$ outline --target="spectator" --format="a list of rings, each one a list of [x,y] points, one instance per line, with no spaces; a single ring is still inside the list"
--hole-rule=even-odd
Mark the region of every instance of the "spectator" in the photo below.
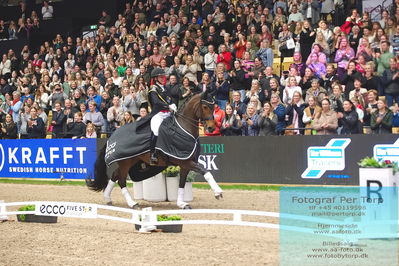
[[[289,135],[292,135],[303,134],[303,129],[297,129],[300,128],[304,128],[302,116],[303,118],[303,112],[305,108],[303,101],[301,92],[297,91],[295,91],[292,97],[292,101],[287,105],[286,110],[286,118],[287,128],[295,128],[295,130],[289,131]]]
[[[249,104],[247,107],[246,113],[242,115],[242,135],[245,136],[257,136],[259,135],[258,118],[259,116],[256,111],[256,106],[252,105],[254,104]]]
[[[111,22],[111,17],[112,16],[108,15],[107,11],[103,10],[102,13],[102,15],[98,22],[100,25],[107,26],[105,27],[112,25],[110,24]]]
[[[87,122],[86,128],[86,132],[85,137],[88,138],[97,138],[96,128],[95,127],[93,123],[89,122],[88,124]]]
[[[289,43],[293,43],[293,38],[292,34],[289,30],[288,25],[284,23],[283,25],[282,23],[282,31],[279,33],[278,38],[280,44],[279,45],[279,50],[281,54],[281,62],[283,62],[284,58],[287,57],[292,57],[294,52],[294,47]]]
[[[311,70],[312,70],[316,77],[321,78],[326,75],[326,68],[325,64],[320,61],[318,56],[317,53],[313,53],[309,56],[310,58],[308,66]]]
[[[77,138],[83,138],[86,134],[86,126],[82,121],[82,119],[83,117],[81,112],[76,112],[74,115],[74,119],[72,123],[67,124],[66,132],[65,137],[68,138],[76,139]]]
[[[390,68],[384,71],[383,73],[382,80],[382,84],[384,88],[384,94],[385,94],[387,98],[387,102],[388,106],[392,106],[395,99],[395,103],[399,103],[399,71],[397,62],[396,58],[391,58],[390,61]]]
[[[363,75],[364,77],[364,82],[363,87],[369,91],[370,90],[374,89],[378,91],[379,93],[379,95],[384,95],[383,89],[381,86],[381,81],[380,77],[374,75],[374,63],[372,62],[367,62],[364,69],[365,71]]]
[[[303,24],[302,30],[299,37],[299,41],[301,49],[301,53],[303,60],[307,59],[311,53],[312,45],[313,44],[315,40],[316,34],[311,27],[310,22],[306,20]],[[310,1],[312,0],[307,0]]]
[[[208,136],[221,136],[221,132],[222,122],[225,116],[225,114],[224,110],[220,109],[220,107],[216,104],[215,103],[213,114],[215,122],[215,130],[212,132],[205,131],[205,135]]]
[[[378,110],[377,106],[378,102],[377,100],[378,98],[378,94],[376,90],[371,90],[367,92],[367,105],[366,103],[364,107],[364,111],[363,122],[364,126],[370,126],[371,114]]]
[[[123,118],[121,122],[121,126],[125,125],[126,124],[133,123],[135,120],[131,112],[129,111],[125,111],[123,117]]]
[[[225,66],[227,71],[229,71],[231,68],[232,55],[231,54],[228,50],[227,52],[226,45],[224,44],[223,43],[220,47],[220,51],[217,58],[217,63],[223,63]]]
[[[374,56],[377,67],[377,72],[379,75],[383,75],[384,71],[390,68],[390,59],[395,57],[394,56],[389,50],[390,45],[388,41],[382,41],[380,44],[380,48],[375,50]]]
[[[321,82],[323,86],[323,88],[325,88],[329,95],[332,93],[332,84],[333,82],[338,80],[334,66],[332,64],[328,64],[326,68],[326,73],[325,75],[321,77]]]
[[[58,101],[61,105],[64,105],[66,99],[68,99],[68,95],[65,94],[60,84],[56,84],[54,87],[52,94],[49,95],[49,100],[52,106],[52,110],[55,111],[55,105]]]
[[[256,56],[260,58],[261,59],[264,66],[267,67],[271,67],[273,64],[274,57],[272,49],[270,47],[270,42],[267,40],[262,40],[262,42],[260,44],[260,49],[256,52]]]
[[[267,101],[263,106],[263,110],[260,114],[258,118],[259,134],[259,136],[261,136],[276,135],[276,127],[278,120],[277,115],[273,112],[273,108],[271,104]]]
[[[197,63],[193,62],[193,57],[190,55],[189,54],[186,58],[186,63],[183,68],[182,70],[182,74],[190,80],[190,82],[192,82],[197,85],[198,83],[197,77],[197,73],[199,65]]]
[[[370,125],[373,133],[376,134],[388,134],[392,133],[392,125],[393,115],[392,111],[388,108],[387,107],[385,101],[384,101],[380,99],[377,104],[377,109],[373,114],[372,112]]]
[[[343,106],[344,112],[341,112],[337,113],[337,116],[339,124],[342,128],[340,134],[344,135],[357,134],[361,133],[360,128],[358,114],[356,111],[356,108],[354,104],[349,100],[345,100],[343,104]]]
[[[49,97],[43,85],[40,85],[38,90],[36,92],[35,97],[35,101],[43,110],[48,111],[49,109],[48,107]]]
[[[345,93],[346,99],[350,99],[350,92],[354,89],[355,85],[355,80],[357,80],[360,82],[360,86],[362,84],[364,79],[360,72],[359,73],[356,69],[356,64],[353,60],[348,63],[347,70],[343,76],[339,77],[341,80],[342,85],[345,85]]]
[[[54,108],[52,116],[52,121],[51,123],[52,127],[52,131],[53,137],[58,138],[63,138],[64,136],[64,127],[67,119],[62,109],[62,107],[61,102],[57,102],[54,104]]]
[[[292,102],[293,96],[295,92],[299,92],[302,96],[302,88],[297,85],[297,81],[295,77],[292,76],[288,78],[288,83],[284,90],[283,91],[283,101],[285,104],[289,104]]]
[[[241,96],[239,92],[237,91],[233,91],[232,95],[233,99],[232,106],[234,110],[234,115],[238,114],[241,118],[242,118],[245,113],[247,109],[247,108],[246,104],[241,101]]]
[[[338,68],[337,73],[338,77],[341,78],[344,76],[345,70],[348,67],[349,61],[353,59],[355,55],[354,51],[350,46],[346,38],[341,38],[339,42],[338,41],[339,47],[336,53],[334,61],[338,64]]]
[[[5,118],[5,121],[1,123],[1,133],[2,139],[17,139],[18,137],[18,132],[16,123],[13,120],[11,115],[9,114],[7,114]]]
[[[342,91],[342,86],[338,83],[336,83],[332,85],[332,94],[330,94],[329,98],[331,105],[331,109],[335,111],[336,112],[343,112],[343,103],[345,99],[345,97]]]
[[[237,59],[235,62],[234,60],[234,69],[229,72],[229,81],[231,85],[231,89],[235,92],[236,91],[240,93],[241,101],[243,101],[245,97],[246,91],[248,88],[248,80],[247,80],[245,71],[242,69],[241,64]]]
[[[18,39],[18,35],[17,34],[18,32],[17,27],[14,21],[11,21],[9,26],[8,29],[8,39],[10,40],[14,40]]]
[[[135,121],[140,121],[138,120],[142,119],[148,115],[148,110],[145,108],[140,108],[140,117]]]
[[[3,122],[4,121],[7,114],[9,113],[10,107],[5,99],[3,101],[3,98],[0,98],[0,122]]]
[[[112,107],[109,108],[107,112],[107,119],[109,123],[110,132],[112,133],[113,132],[118,128],[120,127],[121,122],[123,118],[123,114],[124,114],[122,106],[120,104],[120,100],[118,96],[114,96],[112,102]]]
[[[222,136],[240,136],[242,133],[241,129],[242,125],[242,123],[239,115],[238,114],[234,114],[233,109],[233,107],[229,104],[227,104],[225,110],[225,116],[223,119],[222,124],[220,129]]]
[[[51,6],[50,7],[49,2],[48,0],[44,0],[43,2],[43,6],[41,10],[42,14],[43,21],[44,20],[48,20],[53,18],[53,14],[54,10],[53,11],[53,6]]]
[[[347,99],[351,99],[356,98],[359,102],[361,104],[364,106],[364,100],[366,93],[367,95],[367,91],[366,89],[361,87],[361,80],[357,78],[355,78],[353,85],[354,89],[349,92],[349,98]],[[350,88],[345,88],[348,89]]]
[[[224,74],[220,72],[217,75],[215,84],[216,94],[216,98],[218,106],[223,110],[225,110],[227,102],[228,102],[229,98],[230,85],[229,81],[224,78]]]
[[[318,101],[316,97],[314,96],[310,96],[308,99],[308,107],[305,108],[303,112],[303,114],[302,121],[305,126],[305,129],[304,134],[307,135],[313,135],[312,129],[314,118],[315,120],[315,115],[320,112],[321,112],[321,108],[318,104]]]
[[[306,19],[313,24],[311,25],[317,25],[320,19],[320,5],[318,1],[316,0],[305,0],[302,4],[302,12],[305,20]]]
[[[336,134],[338,126],[338,122],[336,112],[333,110],[331,110],[331,105],[329,100],[327,99],[323,99],[322,104],[322,110],[315,117],[315,119],[313,125],[313,129],[316,130],[316,134],[319,135],[329,135]]]
[[[204,55],[205,70],[211,78],[213,77],[216,66],[217,61],[218,57],[214,50],[214,46],[213,45],[209,45],[208,48],[208,53]]]
[[[7,79],[10,78],[11,78],[11,60],[9,59],[8,58],[6,54],[3,54],[2,59],[2,61],[0,63],[0,76],[2,76]]]
[[[42,119],[43,118],[38,117],[37,114],[37,110],[35,107],[31,107],[33,108],[30,108],[30,116],[28,120],[27,121],[27,138],[32,139],[44,138],[45,134],[45,129],[46,131],[45,125]]]
[[[399,108],[397,104],[395,104],[390,108],[393,114],[392,125],[392,127],[399,127]]]
[[[92,123],[98,136],[101,131],[101,129],[104,124],[104,119],[102,114],[98,111],[97,110],[97,106],[96,102],[92,101],[88,103],[89,108],[89,112],[86,113],[83,118],[83,121],[85,124]]]
[[[307,104],[310,96],[314,96],[316,99],[318,105],[320,105],[322,100],[327,97],[328,99],[327,92],[324,88],[320,87],[319,80],[317,79],[313,79],[311,84],[312,84],[310,89],[306,91],[305,103],[306,102]]]

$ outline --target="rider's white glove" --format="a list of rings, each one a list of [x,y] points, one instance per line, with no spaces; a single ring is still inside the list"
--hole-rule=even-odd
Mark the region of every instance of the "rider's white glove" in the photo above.
[[[169,104],[169,110],[176,113],[177,111],[177,106],[175,104],[171,104],[170,106]]]

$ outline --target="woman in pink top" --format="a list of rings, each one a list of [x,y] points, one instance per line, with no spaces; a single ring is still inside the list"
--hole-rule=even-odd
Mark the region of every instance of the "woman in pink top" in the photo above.
[[[345,38],[340,39],[339,48],[336,52],[336,55],[334,60],[338,65],[337,74],[339,78],[342,78],[344,74],[346,71],[347,66],[350,60],[354,58],[355,54],[354,50],[350,47],[347,39]]]

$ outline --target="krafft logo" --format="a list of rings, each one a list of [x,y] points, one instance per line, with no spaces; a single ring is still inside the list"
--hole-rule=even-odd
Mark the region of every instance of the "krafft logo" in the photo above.
[[[90,139],[74,140],[70,139],[39,139],[35,140],[2,140],[0,146],[0,177],[20,177],[59,178],[61,174],[65,178],[73,178],[77,179],[86,177],[93,172],[95,157],[96,159],[96,139]]]
[[[97,205],[93,204],[80,203],[66,202],[38,202],[35,206],[35,215],[56,216],[70,217],[81,218],[97,218]]]
[[[202,165],[207,171],[218,170],[219,170],[218,164],[217,163],[217,159],[220,155],[225,153],[224,144],[201,144],[201,155],[199,156],[198,163]]]
[[[308,148],[307,153],[308,168],[302,173],[301,177],[309,179],[317,179],[321,178],[323,174],[327,171],[336,170],[345,170],[345,148],[351,143],[351,139],[346,138],[344,139],[331,139],[326,146],[313,146]]]
[[[1,155],[0,162],[0,172],[1,172],[4,166],[5,158],[5,154],[2,144],[0,144],[0,157]]]

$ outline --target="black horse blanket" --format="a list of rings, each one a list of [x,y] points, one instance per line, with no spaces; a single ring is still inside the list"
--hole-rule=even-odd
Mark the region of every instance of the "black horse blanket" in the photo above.
[[[110,137],[107,142],[105,161],[108,166],[115,162],[140,155],[150,151],[151,134],[150,123],[150,118],[133,123],[127,124],[117,129]],[[199,140],[183,129],[174,116],[172,116],[165,119],[162,123],[159,130],[159,135],[157,140],[156,149],[171,157],[182,160],[188,159],[194,155],[196,160],[199,155]],[[162,171],[166,167],[157,167],[150,166],[141,161],[130,169],[129,174],[133,181],[140,181],[150,177]]]

